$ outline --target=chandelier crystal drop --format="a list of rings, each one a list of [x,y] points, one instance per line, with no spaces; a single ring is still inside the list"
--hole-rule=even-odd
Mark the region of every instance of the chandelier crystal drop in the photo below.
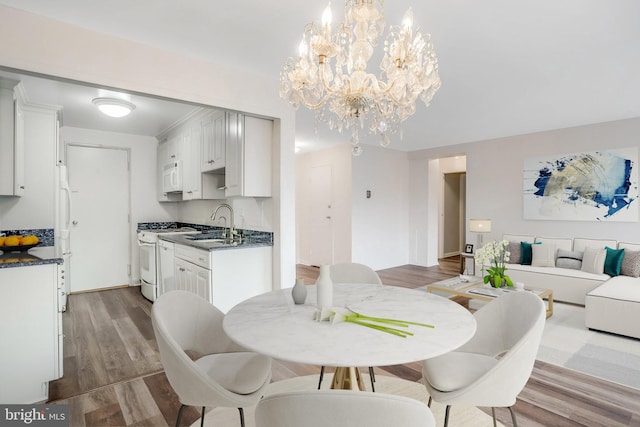
[[[302,105],[315,111],[316,123],[325,121],[330,129],[350,129],[354,155],[360,155],[359,132],[381,135],[381,145],[387,147],[390,142],[388,135],[398,130],[402,122],[415,113],[418,96],[428,106],[441,84],[438,72],[438,61],[429,35],[413,30],[413,14],[410,8],[405,14],[402,25],[390,27],[383,44],[384,49],[379,78],[367,71],[366,67],[384,31],[383,0],[345,0],[345,20],[332,30],[331,25],[332,15],[329,3],[323,14],[321,22],[313,22],[306,25],[297,58],[288,58],[283,65],[280,76],[280,96],[296,107]]]

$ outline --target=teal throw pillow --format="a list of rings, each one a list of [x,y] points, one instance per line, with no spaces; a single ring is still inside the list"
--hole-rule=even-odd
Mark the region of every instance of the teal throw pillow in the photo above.
[[[521,265],[531,265],[532,263],[532,250],[531,243],[525,242],[521,242]],[[535,242],[537,243],[532,243],[535,244],[541,244],[541,242]]]
[[[604,267],[604,273],[612,276],[616,276],[620,275],[621,267],[624,255],[624,249],[613,249],[605,246],[606,252],[606,257]]]

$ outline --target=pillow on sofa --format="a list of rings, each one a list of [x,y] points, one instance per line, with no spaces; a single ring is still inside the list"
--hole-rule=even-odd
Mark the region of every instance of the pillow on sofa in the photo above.
[[[610,275],[611,277],[620,275],[621,267],[624,255],[624,249],[613,249],[607,246],[605,247],[606,253],[604,268],[604,273]]]
[[[535,244],[531,246],[532,252],[532,260],[531,265],[541,267],[555,267],[555,260],[556,246],[551,244]]]
[[[583,256],[583,252],[579,251],[570,251],[559,249],[558,252],[556,262],[556,267],[561,268],[573,269],[577,270],[581,270]]]
[[[581,271],[596,274],[603,274],[604,270],[604,265],[606,257],[606,253],[605,249],[600,249],[592,247],[586,247],[583,256]]]
[[[619,274],[632,277],[640,277],[640,251],[625,250],[624,256],[622,260],[621,269]]]
[[[532,244],[536,244],[537,245],[541,244],[540,242],[536,243],[532,243],[524,242],[524,241],[520,243],[521,245],[521,257],[520,264],[525,265],[531,265],[532,261]]]
[[[507,250],[510,254],[509,257],[509,261],[507,261],[507,263],[514,264],[520,264],[522,256],[521,255],[521,246],[520,242],[516,242],[510,241],[508,245]]]

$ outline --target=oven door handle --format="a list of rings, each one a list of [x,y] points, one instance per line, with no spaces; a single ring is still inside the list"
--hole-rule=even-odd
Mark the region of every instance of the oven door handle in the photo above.
[[[155,243],[151,243],[140,241],[142,240],[137,239],[138,246],[142,247],[144,246],[155,247],[156,245]]]

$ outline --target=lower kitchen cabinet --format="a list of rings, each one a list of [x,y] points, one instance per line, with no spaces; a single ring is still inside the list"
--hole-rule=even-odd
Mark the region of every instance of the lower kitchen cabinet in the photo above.
[[[46,264],[24,267],[0,268],[0,288],[2,295],[0,299],[0,340],[3,349],[0,353],[0,401],[4,404],[25,404],[46,401],[48,397],[48,382],[57,379],[61,376],[60,363],[62,352],[61,331],[62,327],[61,314],[58,309],[58,264]]]
[[[176,243],[174,259],[175,288],[195,293],[206,299],[225,313],[238,303],[253,296],[272,290],[272,246],[243,247],[230,249],[207,251]],[[167,267],[162,264],[169,261],[161,258],[161,270]]]
[[[175,261],[175,273],[176,289],[181,290],[185,290],[196,294],[206,299],[211,302],[211,298],[212,294],[211,289],[211,271],[206,268],[196,265],[184,260],[176,258]]]

